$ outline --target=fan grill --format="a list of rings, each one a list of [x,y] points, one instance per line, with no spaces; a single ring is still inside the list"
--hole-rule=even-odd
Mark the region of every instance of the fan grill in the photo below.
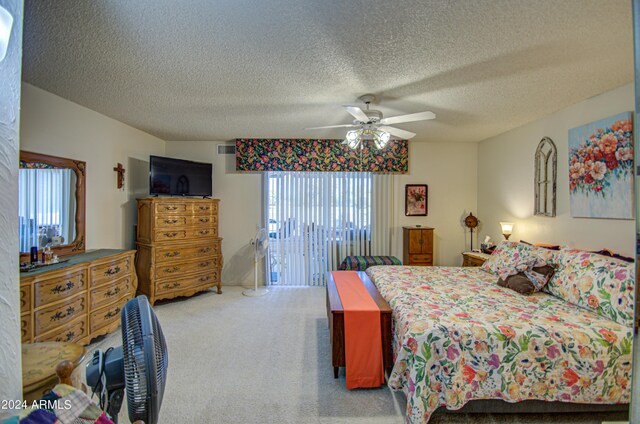
[[[156,367],[156,377],[158,393],[158,411],[160,408],[160,404],[163,398],[166,377],[168,365],[168,359],[166,343],[162,330],[156,317],[152,312],[153,333],[157,336],[153,338],[154,344]]]
[[[165,386],[168,359],[165,339],[157,319],[146,298],[140,295],[135,302],[128,302],[125,306],[122,313],[122,323],[124,370],[129,417],[131,421],[141,420],[148,424],[156,424]],[[149,362],[145,361],[145,349],[147,353]],[[154,345],[148,345],[151,341]]]

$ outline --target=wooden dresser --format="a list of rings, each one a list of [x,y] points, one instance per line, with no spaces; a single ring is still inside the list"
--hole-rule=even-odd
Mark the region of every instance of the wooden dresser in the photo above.
[[[217,292],[221,294],[221,270],[223,263],[221,251],[221,240],[218,236],[218,199],[157,197],[153,198],[138,199],[137,247],[138,251],[136,266],[140,282],[139,291],[148,296],[151,305],[159,299],[189,296],[217,285]]]
[[[134,266],[135,250],[124,250],[102,249],[67,257],[68,262],[51,265],[26,273],[21,273],[20,284],[22,343],[51,341],[70,342],[85,344],[97,336],[113,332],[120,324],[120,313],[124,304],[135,296],[137,285],[137,279]]]
[[[416,265],[433,266],[433,228],[427,227],[403,227],[403,265]]]

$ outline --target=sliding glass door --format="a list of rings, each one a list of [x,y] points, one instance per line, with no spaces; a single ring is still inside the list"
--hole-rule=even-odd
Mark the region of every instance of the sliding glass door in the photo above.
[[[388,220],[388,215],[375,212],[372,205],[376,204],[374,189],[374,176],[369,173],[356,173],[272,172],[265,175],[266,220],[269,237],[269,251],[267,265],[268,280],[272,285],[295,286],[313,286],[324,285],[326,272],[336,269],[345,257],[351,255],[370,255],[377,240],[371,231],[381,225],[374,225],[375,218],[380,215]],[[381,233],[388,231],[382,228]]]

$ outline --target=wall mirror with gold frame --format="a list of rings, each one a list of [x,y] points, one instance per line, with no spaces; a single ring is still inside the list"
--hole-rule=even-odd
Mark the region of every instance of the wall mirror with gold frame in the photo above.
[[[55,255],[63,256],[85,252],[85,180],[86,162],[25,151],[21,151],[19,169],[19,224],[20,258],[22,262],[29,262],[31,247],[36,246],[39,252],[49,245]]]

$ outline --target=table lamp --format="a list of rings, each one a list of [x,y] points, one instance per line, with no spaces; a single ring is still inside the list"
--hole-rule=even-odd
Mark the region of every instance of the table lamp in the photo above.
[[[505,240],[508,240],[511,234],[513,229],[514,223],[510,222],[500,222],[502,233],[505,238]]]

